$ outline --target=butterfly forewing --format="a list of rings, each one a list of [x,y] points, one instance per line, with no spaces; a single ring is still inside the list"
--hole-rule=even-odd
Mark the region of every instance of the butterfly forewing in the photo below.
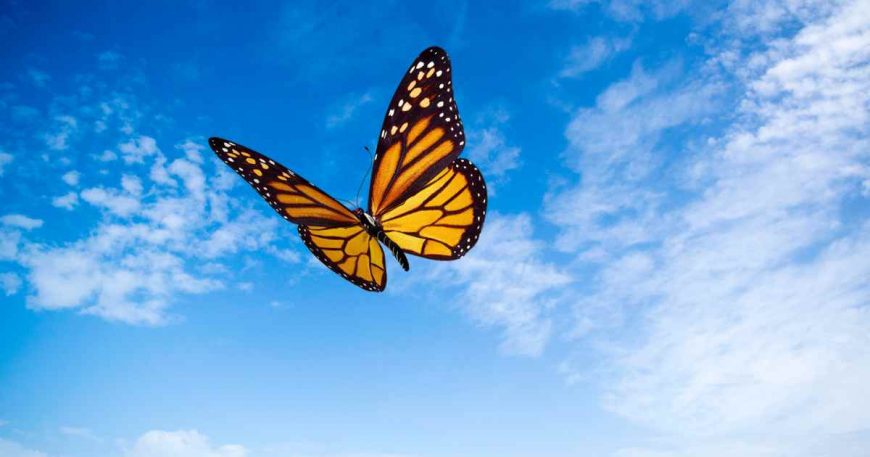
[[[444,260],[452,260],[463,256],[478,240],[486,216],[487,189],[481,173],[471,162],[465,159],[457,159],[437,175],[419,191],[381,216],[381,222],[386,235],[406,252],[431,259]]]
[[[431,47],[423,51],[414,61],[403,77],[388,107],[378,142],[369,194],[369,212],[377,217],[415,193],[459,156],[464,146],[465,140],[463,128],[453,94],[450,62],[445,51],[437,47]]]
[[[327,227],[334,227],[358,224],[358,220],[354,214],[340,203],[297,174],[268,157],[241,145],[219,138],[210,138],[209,144],[213,151],[229,166],[245,179],[284,219],[299,224]]]

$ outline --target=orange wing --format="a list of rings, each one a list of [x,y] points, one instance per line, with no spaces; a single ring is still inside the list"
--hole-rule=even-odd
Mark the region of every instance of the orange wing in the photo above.
[[[240,175],[285,219],[293,223],[329,227],[338,227],[359,224],[357,217],[343,205],[297,174],[271,159],[248,148],[220,138],[209,138],[209,144],[212,149],[223,161]]]
[[[389,105],[381,131],[375,158],[369,196],[369,213],[375,216],[381,215],[421,189],[428,182],[458,157],[464,146],[465,141],[463,128],[452,93],[451,68],[446,52],[439,47],[432,47],[423,51],[415,60],[401,81]]]
[[[373,291],[383,291],[386,285],[386,274],[384,254],[382,249],[377,240],[371,236],[359,225],[347,227],[311,227],[300,225],[298,231],[305,244],[318,259],[332,270],[354,284],[366,290]]]
[[[467,159],[458,159],[443,170],[419,191],[397,206],[387,211],[379,218],[386,235],[406,252],[431,259],[444,260],[458,259],[474,246],[478,239],[485,219],[487,198],[486,186],[480,171]]]

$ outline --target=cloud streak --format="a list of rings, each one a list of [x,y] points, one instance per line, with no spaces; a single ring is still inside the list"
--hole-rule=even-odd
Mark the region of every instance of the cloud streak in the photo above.
[[[208,437],[195,430],[164,431],[160,430],[152,430],[141,435],[132,446],[123,453],[124,457],[244,457],[248,455],[247,449],[240,445],[231,444],[221,445],[212,445]]]
[[[541,354],[551,335],[552,329],[552,320],[549,313],[555,302],[555,293],[571,282],[571,278],[554,265],[542,259],[543,245],[534,237],[531,219],[527,214],[511,215],[501,215],[494,213],[488,216],[484,233],[479,242],[471,252],[460,261],[440,265],[433,269],[435,278],[463,287],[464,291],[461,296],[462,308],[473,320],[485,326],[500,328],[502,332],[501,350],[510,354],[533,356]]]
[[[563,67],[559,74],[560,78],[575,78],[598,68],[618,54],[626,50],[631,46],[632,38],[621,38],[593,37],[584,44],[580,46],[576,46],[571,49]]]
[[[598,342],[605,348],[603,365],[606,408],[660,432],[665,445],[625,449],[620,456],[745,455],[811,455],[807,450],[865,429],[870,421],[862,387],[870,377],[868,289],[870,242],[866,220],[853,217],[848,208],[867,204],[868,118],[870,19],[864,2],[847,2],[836,8],[802,9],[803,28],[772,41],[766,27],[762,47],[753,35],[729,42],[709,59],[724,67],[738,100],[735,121],[719,136],[686,148],[693,153],[671,163],[662,161],[661,135],[671,129],[694,125],[715,107],[712,93],[729,88],[709,74],[679,87],[668,87],[668,71],[651,73],[637,66],[629,79],[613,85],[599,97],[594,108],[578,110],[565,133],[571,144],[566,163],[583,174],[577,185],[551,194],[552,205],[566,205],[574,210],[553,220],[564,227],[559,238],[578,252],[580,264],[597,271],[592,292],[577,303],[575,337]],[[738,17],[723,25],[725,34],[740,29],[745,22]],[[631,338],[614,341],[612,335],[624,335],[629,323],[640,324]],[[680,194],[656,184],[663,180]]]

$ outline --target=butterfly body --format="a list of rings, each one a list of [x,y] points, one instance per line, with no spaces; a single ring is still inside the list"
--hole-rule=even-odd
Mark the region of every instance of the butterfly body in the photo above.
[[[386,285],[386,267],[382,245],[389,250],[405,271],[409,269],[407,254],[435,260],[454,260],[460,258],[476,244],[485,220],[487,200],[486,185],[480,172],[470,161],[458,157],[465,145],[464,131],[453,95],[450,63],[443,48],[430,47],[418,56],[404,75],[387,109],[374,158],[367,208],[351,210],[297,174],[272,159],[231,141],[218,138],[208,139],[212,150],[251,185],[284,220],[297,224],[299,234],[307,248],[325,265],[348,281],[368,291],[383,291]]]
[[[361,224],[369,235],[376,238],[382,244],[387,247],[405,271],[409,271],[409,263],[407,257],[401,249],[385,232],[380,224],[375,217],[365,212],[362,208],[358,208],[352,212],[359,218]]]

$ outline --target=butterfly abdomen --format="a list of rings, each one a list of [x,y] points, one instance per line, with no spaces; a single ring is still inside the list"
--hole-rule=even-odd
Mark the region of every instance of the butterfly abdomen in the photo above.
[[[394,241],[390,239],[382,229],[378,228],[376,235],[377,240],[387,247],[405,271],[409,271],[409,262],[404,252]]]
[[[387,235],[377,220],[370,215],[366,213],[361,209],[358,209],[353,212],[359,219],[360,223],[369,234],[374,237],[390,251],[405,271],[409,271],[409,263],[405,254],[401,248],[391,239]]]

